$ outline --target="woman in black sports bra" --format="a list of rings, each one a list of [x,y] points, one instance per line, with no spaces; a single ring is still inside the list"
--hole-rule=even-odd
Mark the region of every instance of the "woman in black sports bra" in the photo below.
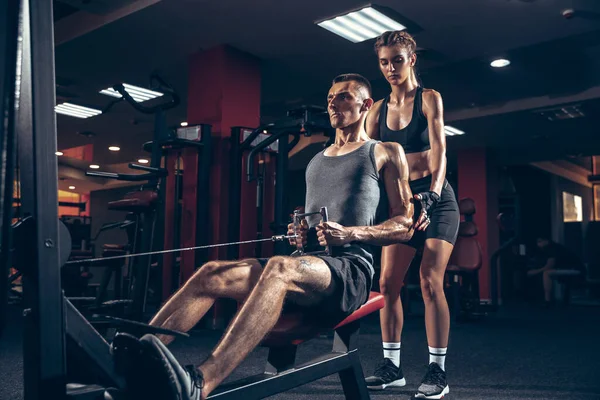
[[[369,389],[384,389],[391,386],[402,386],[406,385],[400,362],[400,350],[403,315],[400,294],[405,275],[418,248],[424,248],[420,268],[421,288],[425,305],[425,321],[430,358],[428,371],[417,391],[416,398],[439,399],[449,391],[445,371],[445,358],[448,342],[450,320],[448,307],[443,288],[445,270],[457,236],[460,219],[457,201],[453,190],[446,179],[446,148],[443,117],[443,103],[440,94],[434,90],[421,88],[414,72],[416,43],[410,35],[403,31],[384,32],[376,41],[375,49],[378,56],[380,70],[391,86],[391,92],[386,98],[375,103],[368,115],[366,125],[368,134],[376,140],[397,142],[403,146],[410,170],[410,186],[415,197],[415,234],[409,243],[384,247],[382,252],[380,288],[385,297],[385,306],[380,313],[384,355],[383,361],[372,376],[366,378]]]

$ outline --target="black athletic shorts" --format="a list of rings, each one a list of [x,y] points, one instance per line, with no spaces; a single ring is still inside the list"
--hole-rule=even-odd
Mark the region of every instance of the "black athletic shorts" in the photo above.
[[[359,308],[368,300],[373,279],[373,267],[362,257],[346,253],[344,255],[334,257],[322,255],[314,256],[324,261],[330,268],[335,289],[334,293],[321,303],[313,306],[302,306],[285,301],[284,312],[304,312],[316,323],[326,326],[333,326],[340,322]],[[257,259],[263,267],[267,264],[268,258]]]
[[[415,248],[419,248],[423,246],[426,239],[432,238],[444,240],[454,245],[458,234],[460,219],[460,214],[457,200],[453,189],[446,179],[444,182],[440,198],[430,215],[431,222],[425,231],[416,231],[411,240],[406,244]],[[432,174],[428,176],[409,182],[413,195],[431,190]],[[421,207],[419,202],[415,202],[414,217],[416,221],[421,212]]]

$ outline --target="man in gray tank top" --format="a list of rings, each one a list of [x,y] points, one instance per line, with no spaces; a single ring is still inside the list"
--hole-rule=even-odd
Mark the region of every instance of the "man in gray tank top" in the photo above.
[[[383,143],[372,140],[365,133],[364,124],[367,113],[373,103],[369,81],[359,75],[347,74],[335,78],[327,96],[328,110],[332,127],[336,129],[335,143],[315,156],[308,165],[306,173],[307,189],[305,208],[311,212],[327,206],[329,222],[323,222],[318,218],[309,218],[296,233],[291,225],[290,233],[307,245],[330,246],[332,254],[325,256],[306,255],[297,257],[277,256],[267,259],[249,259],[238,261],[212,261],[203,265],[151,320],[150,325],[187,332],[196,325],[218,298],[232,298],[244,304],[207,360],[198,366],[182,367],[166,347],[174,337],[146,335],[141,340],[142,346],[162,362],[158,372],[165,379],[151,379],[147,386],[159,382],[176,382],[171,387],[159,389],[171,393],[169,398],[205,399],[244,359],[263,339],[276,323],[284,307],[300,308],[315,317],[315,323],[326,321],[332,327],[367,301],[374,273],[372,247],[408,241],[412,237],[413,213],[406,160],[401,146],[395,143]]]

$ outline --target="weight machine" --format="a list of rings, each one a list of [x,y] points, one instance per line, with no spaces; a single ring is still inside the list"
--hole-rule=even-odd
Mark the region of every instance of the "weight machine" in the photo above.
[[[248,183],[256,181],[256,212],[252,213],[252,204],[249,202],[229,201],[229,213],[228,240],[232,242],[239,241],[241,237],[250,237],[254,227],[248,225],[240,226],[243,219],[248,224],[256,224],[255,232],[257,239],[272,235],[286,235],[287,225],[290,220],[287,192],[288,185],[287,181],[289,152],[298,144],[301,135],[310,136],[315,132],[328,132],[332,129],[325,109],[317,106],[302,106],[302,107],[288,111],[286,117],[273,123],[267,124],[254,129],[243,127],[233,127],[231,131],[230,199],[248,198],[254,191]],[[228,259],[236,259],[247,256],[258,257],[289,254],[289,245],[284,242],[275,242],[272,254],[263,254],[264,247],[256,246],[252,254],[247,247],[242,249],[238,246],[231,246],[228,250]],[[275,159],[275,166],[265,164],[265,160],[258,160],[259,155],[264,154]],[[274,197],[271,215],[270,204],[265,204],[264,198],[270,198],[272,193]],[[264,218],[267,213],[273,217],[272,223]],[[269,181],[265,180],[265,175],[276,178]]]
[[[68,230],[58,221],[56,142],[55,97],[52,2],[48,0],[0,0],[0,89],[3,95],[0,101],[0,114],[5,119],[0,127],[0,179],[2,192],[1,239],[4,251],[0,253],[0,286],[5,289],[8,266],[11,262],[11,226],[9,217],[12,193],[12,170],[15,164],[15,142],[18,135],[18,154],[21,167],[22,208],[27,215],[15,254],[19,255],[24,285],[24,335],[23,340],[24,400],[59,399],[104,400],[108,388],[113,388],[122,394],[126,389],[122,371],[117,371],[108,343],[61,293],[60,270],[70,250],[71,240]],[[300,365],[295,365],[296,346],[300,343],[318,335],[322,326],[313,326],[296,316],[283,320],[280,331],[273,331],[268,339],[271,351],[265,373],[241,382],[231,382],[219,388],[210,398],[231,399],[245,398],[256,399],[272,395],[335,373],[339,375],[347,399],[369,399],[357,350],[357,338],[361,318],[383,308],[383,296],[373,292],[365,305],[335,326],[325,327],[336,330],[332,351]],[[92,378],[87,384],[70,384],[66,351],[67,345],[74,351],[73,357],[85,366],[81,372],[89,372]],[[183,336],[187,335],[148,326],[140,323],[128,322],[130,326],[138,326],[147,333],[162,333]],[[276,218],[276,229],[282,229],[283,209]],[[0,316],[5,316],[6,302],[1,301]],[[278,236],[271,240],[285,242],[288,236]],[[283,166],[287,161],[287,151],[284,156]]]

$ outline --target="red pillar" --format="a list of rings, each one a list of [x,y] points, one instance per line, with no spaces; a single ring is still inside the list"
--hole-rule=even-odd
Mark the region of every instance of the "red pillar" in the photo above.
[[[226,45],[193,54],[189,62],[189,75],[187,120],[190,125],[201,123],[212,125],[213,145],[211,175],[211,188],[209,195],[210,227],[209,243],[227,242],[227,223],[228,187],[229,146],[226,140],[230,135],[231,126],[257,127],[260,122],[260,61],[256,57]],[[227,249],[221,246],[210,253],[210,259],[225,258]],[[234,201],[253,201],[253,199],[234,199]]]
[[[229,174],[230,152],[228,139],[233,126],[257,127],[260,123],[260,91],[261,85],[260,62],[258,58],[229,46],[224,45],[191,55],[189,62],[189,72],[187,121],[191,125],[202,123],[212,125],[212,162],[210,174],[210,191],[204,195],[209,196],[209,225],[205,229],[209,230],[208,243],[223,243],[228,241],[228,218],[227,214],[229,201],[255,203],[255,198],[229,199]],[[227,318],[227,302],[216,302],[209,324],[215,328],[224,326]],[[226,259],[228,250],[224,247],[214,248],[208,255],[210,260]]]
[[[478,228],[478,240],[481,246],[483,259],[481,268],[479,272],[480,297],[483,301],[491,299],[490,292],[490,256],[497,247],[498,239],[498,229],[494,222],[498,212],[497,201],[497,175],[495,171],[493,159],[485,148],[471,148],[458,151],[458,199],[471,198],[475,201],[476,209],[474,220]]]

